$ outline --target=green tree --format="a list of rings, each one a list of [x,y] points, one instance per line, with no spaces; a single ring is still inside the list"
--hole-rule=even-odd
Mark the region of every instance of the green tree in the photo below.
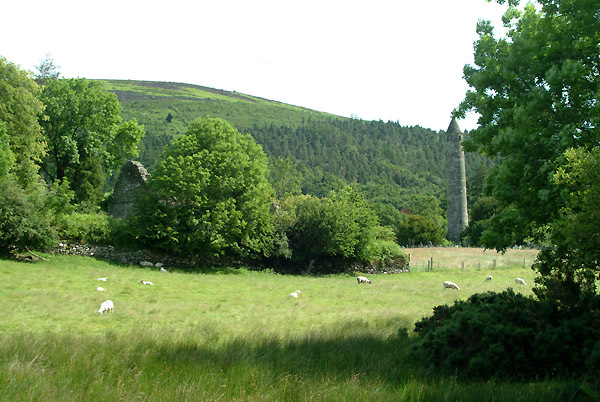
[[[493,215],[502,211],[494,197],[484,196],[479,198],[478,198],[470,208],[469,213],[469,225],[464,232],[464,236],[468,244],[476,246],[482,246],[482,236],[488,225],[488,221]]]
[[[110,174],[127,159],[138,156],[137,144],[144,133],[143,127],[138,125],[135,119],[124,122],[120,116],[121,108],[116,95],[102,89],[99,83],[80,79],[54,79],[46,82],[41,98],[46,106],[45,115],[40,121],[45,133],[49,151],[42,165],[44,175],[50,182],[61,181],[66,178],[70,182],[75,193],[77,202],[98,203],[101,196],[105,175]]]
[[[39,165],[45,153],[45,143],[38,120],[43,110],[43,103],[39,100],[40,88],[31,77],[30,73],[19,69],[19,67],[9,62],[4,58],[0,56],[0,122],[4,122],[10,148],[15,160],[12,169],[21,185],[26,186],[37,182]]]
[[[390,240],[389,234],[379,226],[376,214],[367,204],[364,198],[351,186],[347,186],[339,190],[330,192],[329,197],[320,199],[312,196],[301,196],[291,197],[284,206],[293,211],[293,217],[288,226],[288,236],[293,259],[305,265],[307,273],[311,272],[314,266],[324,262],[349,260],[354,261],[369,262],[379,258],[382,250],[380,242],[386,242]]]
[[[138,222],[140,229],[140,239],[146,244],[175,253],[195,253],[208,256],[232,255],[249,256],[269,255],[272,250],[273,218],[270,210],[274,193],[268,181],[268,161],[260,145],[256,144],[250,135],[242,135],[227,122],[220,119],[199,119],[190,123],[186,134],[168,147],[163,154],[148,182],[148,197],[141,206]]]
[[[43,60],[41,60],[39,65],[35,66],[38,72],[35,76],[36,82],[40,85],[45,85],[48,80],[57,79],[60,77],[60,66],[57,66],[49,54],[47,54]]]
[[[297,195],[301,193],[300,183],[302,182],[302,176],[298,170],[296,164],[289,158],[284,158],[286,159],[278,158],[272,165],[270,172],[270,180],[275,190],[277,199],[292,195]]]
[[[457,118],[472,110],[480,114],[479,127],[471,133],[471,140],[464,145],[469,150],[476,148],[489,157],[500,157],[497,165],[489,171],[488,184],[492,195],[504,210],[490,219],[486,246],[503,249],[534,233],[540,239],[545,235],[540,229],[555,218],[564,203],[560,188],[553,180],[553,175],[565,161],[563,154],[569,147],[587,147],[599,144],[598,123],[600,119],[598,96],[600,92],[600,54],[597,47],[600,42],[600,22],[597,5],[594,1],[566,0],[539,0],[539,9],[528,3],[523,12],[517,11],[518,0],[511,0],[503,21],[509,30],[506,37],[496,39],[490,22],[480,21],[477,27],[479,38],[475,45],[475,66],[467,65],[464,70],[465,79],[472,88],[454,114]]]
[[[415,214],[410,214],[406,219],[399,222],[396,227],[396,236],[398,244],[407,246],[424,245],[431,243],[434,245],[439,245],[443,243],[445,235],[445,231],[436,218],[431,216]]]
[[[565,152],[566,163],[560,167],[554,177],[555,182],[561,186],[566,202],[559,212],[559,217],[550,224],[551,236],[555,246],[546,248],[541,253],[533,267],[542,275],[535,281],[543,287],[535,291],[539,296],[558,299],[567,304],[576,304],[581,296],[598,295],[598,279],[600,275],[600,212],[598,208],[600,204],[600,146],[588,151],[582,148],[570,149]]]
[[[503,21],[509,30],[506,38],[495,39],[490,22],[479,22],[478,27],[479,39],[475,45],[475,66],[465,66],[465,77],[471,88],[455,114],[459,116],[470,110],[478,111],[480,127],[471,134],[472,141],[465,147],[477,148],[487,156],[500,158],[488,177],[488,188],[501,209],[488,220],[489,225],[482,237],[484,245],[502,250],[527,236],[540,240],[549,235],[552,246],[542,251],[535,267],[543,277],[537,282],[543,286],[535,292],[565,303],[576,302],[582,294],[595,294],[598,268],[597,239],[600,235],[591,203],[597,199],[599,180],[593,172],[595,149],[600,143],[600,105],[597,98],[600,93],[600,22],[597,2],[569,0],[540,0],[538,8],[529,3],[521,13],[515,7],[520,2],[511,0]]]
[[[8,174],[13,165],[15,160],[14,155],[10,148],[10,140],[6,128],[6,124],[0,121],[0,179]]]

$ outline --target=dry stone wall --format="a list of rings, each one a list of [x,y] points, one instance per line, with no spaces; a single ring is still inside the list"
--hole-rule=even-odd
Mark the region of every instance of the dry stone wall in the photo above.
[[[56,254],[77,255],[91,257],[102,259],[117,263],[131,265],[147,265],[140,262],[151,262],[153,266],[158,267],[197,268],[204,268],[216,265],[216,261],[196,256],[172,256],[159,253],[145,249],[133,249],[117,248],[112,246],[60,243],[58,247],[51,251]],[[227,265],[234,267],[238,267],[244,264],[240,261],[231,259],[227,261]]]
[[[111,246],[60,243],[58,247],[52,250],[53,254],[77,255],[98,258],[121,264],[161,268],[196,269],[221,266],[236,267],[247,267],[253,264],[255,269],[267,268],[255,263],[251,264],[235,259],[222,257],[217,260],[196,256],[172,256],[145,249],[128,249]],[[396,273],[409,272],[407,261],[399,260],[384,265],[380,264],[371,264],[349,263],[339,266],[337,271],[356,271],[370,274],[387,273]],[[288,272],[288,270],[280,266],[281,270],[274,267],[275,271]]]

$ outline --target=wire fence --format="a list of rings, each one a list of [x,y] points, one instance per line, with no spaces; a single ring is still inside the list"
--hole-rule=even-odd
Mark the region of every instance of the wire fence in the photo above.
[[[486,271],[498,269],[519,268],[525,269],[530,268],[534,261],[533,259],[519,258],[504,258],[489,260],[468,260],[459,262],[455,261],[451,262],[435,260],[432,256],[429,260],[415,261],[411,260],[409,266],[411,272],[426,272],[450,270],[484,270]]]

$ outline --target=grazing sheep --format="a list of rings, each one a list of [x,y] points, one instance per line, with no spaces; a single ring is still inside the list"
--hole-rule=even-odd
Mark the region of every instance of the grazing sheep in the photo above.
[[[526,286],[526,284],[524,280],[520,278],[516,278],[515,281],[516,284],[518,285],[522,285]]]
[[[163,263],[157,262],[159,263],[155,263],[154,266],[158,268],[162,268],[164,265]]]
[[[105,291],[105,289],[101,287],[97,287],[96,290],[99,291]]]
[[[460,290],[459,286],[453,282],[449,281],[445,281],[443,284],[444,288],[447,289],[453,289]]]
[[[143,261],[139,262],[140,266],[145,267],[152,267],[155,265],[151,262],[147,261]]]
[[[492,280],[492,276],[490,275],[488,275],[485,280],[487,281],[491,281]]]
[[[108,311],[112,312],[114,307],[113,302],[110,300],[106,300],[105,302],[101,303],[100,309],[96,312],[101,315],[104,311]]]
[[[165,268],[161,267],[159,271],[162,272],[166,273],[167,272],[168,272]]]
[[[287,296],[294,298],[298,298],[300,293],[302,292],[299,290],[297,290]]]
[[[149,285],[153,286],[153,283],[149,281],[141,280],[140,283],[144,285]]]
[[[371,284],[371,281],[367,278],[363,276],[358,276],[357,279],[358,284],[365,283]]]
[[[105,277],[103,278],[97,278],[98,281],[102,281],[106,282],[107,280],[107,278]]]

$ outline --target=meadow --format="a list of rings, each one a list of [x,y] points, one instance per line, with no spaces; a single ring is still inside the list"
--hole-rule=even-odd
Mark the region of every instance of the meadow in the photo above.
[[[500,380],[468,381],[457,376],[443,376],[423,370],[410,354],[414,323],[431,312],[435,305],[446,304],[486,290],[501,291],[509,287],[530,295],[535,272],[520,266],[492,270],[452,269],[369,276],[373,284],[358,285],[352,273],[319,277],[280,275],[269,270],[229,269],[200,273],[172,270],[164,274],[155,269],[117,265],[91,258],[56,255],[32,264],[0,259],[0,399],[4,401],[58,400],[239,401],[289,401],[312,400],[326,401],[531,400],[565,400],[582,393],[578,381],[509,382]],[[115,306],[113,313],[96,314],[101,302],[111,298]],[[442,281],[452,280],[460,285],[461,291],[443,290]],[[519,275],[529,286],[517,288],[513,280]],[[302,291],[298,300],[288,297],[296,288]],[[154,286],[140,285],[140,280],[152,281]],[[487,274],[495,276],[491,282],[484,281]],[[107,289],[103,293],[96,290],[97,285]]]

